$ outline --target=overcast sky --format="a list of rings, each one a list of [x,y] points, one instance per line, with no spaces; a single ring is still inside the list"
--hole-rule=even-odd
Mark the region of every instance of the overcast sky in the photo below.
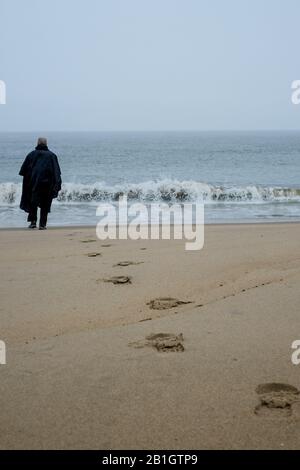
[[[0,79],[7,83],[7,105],[0,105],[0,130],[38,131],[47,130],[195,130],[233,129],[300,129],[300,106],[291,105],[291,81],[300,78],[300,0],[25,0],[0,0]]]

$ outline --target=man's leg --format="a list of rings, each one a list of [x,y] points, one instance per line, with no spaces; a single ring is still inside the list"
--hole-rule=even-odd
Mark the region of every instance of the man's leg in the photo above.
[[[46,228],[47,222],[48,211],[48,207],[42,206],[40,212],[40,220],[39,227],[42,228]]]
[[[48,213],[50,210],[51,203],[50,192],[50,188],[48,184],[45,184],[40,186],[40,217],[39,228],[41,229],[45,229],[47,224],[47,219]]]
[[[37,219],[37,206],[32,206],[30,211],[28,217],[27,221],[30,222],[29,228],[34,228],[36,227]]]

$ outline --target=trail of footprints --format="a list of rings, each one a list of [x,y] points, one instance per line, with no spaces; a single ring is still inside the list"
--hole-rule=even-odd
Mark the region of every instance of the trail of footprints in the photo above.
[[[129,344],[136,348],[150,347],[161,353],[174,352],[184,352],[183,338],[183,334],[160,333],[156,333],[146,336],[145,340],[144,340]],[[190,301],[184,301],[169,297],[161,297],[149,301],[147,304],[151,310],[164,310],[171,309],[191,303]],[[131,276],[123,275],[109,277],[111,278],[98,279],[97,282],[102,281],[116,285],[131,284],[132,280]],[[143,264],[143,261],[131,261],[127,260],[125,261],[121,261],[114,265],[114,267],[125,267]],[[101,256],[101,252],[89,252],[86,256],[93,258]],[[80,241],[83,243],[91,243],[95,241],[94,239],[88,239]],[[102,247],[109,247],[109,244],[102,245]],[[151,320],[151,317],[141,321]],[[142,248],[144,251],[146,248]]]
[[[282,418],[291,417],[293,410],[293,405],[300,402],[300,391],[295,387],[285,383],[277,383],[267,383],[258,385],[255,391],[258,397],[259,402],[254,409],[254,414],[259,417],[273,418],[278,417]],[[128,345],[135,348],[141,348],[150,347],[160,353],[179,352],[185,352],[183,334],[163,333],[154,333],[149,335],[143,340],[131,343]],[[161,297],[150,300],[147,304],[150,309],[155,310],[166,310],[175,308],[192,303],[189,301],[185,301],[170,297]],[[131,276],[123,275],[103,279],[103,281],[117,285],[131,284],[132,280]],[[114,267],[125,267],[143,264],[143,262],[127,261],[119,261]],[[101,256],[101,252],[89,252],[86,256],[93,258]],[[97,241],[94,239],[81,240],[82,243],[91,243]],[[110,244],[102,244],[101,247],[110,247]],[[152,319],[151,317],[140,321],[147,321]],[[263,286],[270,283],[267,282],[260,285]],[[147,248],[141,248],[142,251]],[[240,292],[247,291],[245,289]]]

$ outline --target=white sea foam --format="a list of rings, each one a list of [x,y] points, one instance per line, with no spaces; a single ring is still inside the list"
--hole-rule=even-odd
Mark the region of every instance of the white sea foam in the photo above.
[[[0,204],[1,206],[12,205],[16,205],[20,202],[22,187],[22,185],[9,182],[5,182],[7,183],[0,183]]]
[[[295,188],[273,187],[268,187],[253,185],[242,186],[228,185],[213,185],[201,182],[193,181],[162,180],[158,181],[148,181],[140,183],[123,184],[111,186],[101,182],[97,182],[93,184],[64,183],[57,199],[58,203],[97,203],[103,201],[117,201],[121,195],[127,195],[128,200],[147,202],[155,201],[174,202],[191,202],[203,201],[207,204],[212,203],[247,203],[300,202],[300,189]],[[5,182],[0,184],[0,206],[11,206],[18,205],[20,200],[22,187],[20,183]]]

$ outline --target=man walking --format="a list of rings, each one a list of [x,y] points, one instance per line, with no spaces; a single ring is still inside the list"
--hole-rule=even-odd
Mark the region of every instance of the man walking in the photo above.
[[[28,222],[30,222],[29,228],[34,229],[37,225],[37,212],[39,206],[40,208],[40,213],[39,230],[45,230],[47,223],[47,216],[51,209],[52,200],[57,197],[61,187],[61,173],[59,163],[56,155],[48,149],[46,138],[39,138],[36,149],[27,155],[20,170],[19,175],[23,176],[23,182],[22,195],[20,205],[21,209],[28,213]]]

